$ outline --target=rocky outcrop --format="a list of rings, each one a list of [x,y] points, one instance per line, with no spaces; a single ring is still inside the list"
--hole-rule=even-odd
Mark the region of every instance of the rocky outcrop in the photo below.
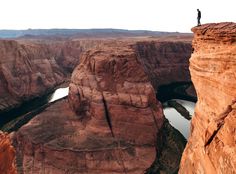
[[[53,173],[64,173],[68,171],[76,173],[144,173],[151,165],[155,158],[157,134],[163,123],[163,113],[160,103],[156,100],[154,90],[144,71],[142,66],[138,61],[135,53],[131,45],[121,42],[107,42],[102,47],[87,52],[82,56],[80,65],[74,70],[71,81],[70,87],[69,102],[75,113],[70,110],[68,103],[66,99],[56,103],[34,118],[17,132],[15,138],[15,145],[17,149],[17,158],[21,163],[22,167],[20,173],[29,173],[30,170],[37,174],[43,171]]]
[[[25,44],[14,41],[6,40],[0,40],[0,56],[1,54],[0,63],[0,112],[13,108],[30,99],[41,96],[47,93],[65,80],[65,74],[58,65],[55,58],[46,45],[29,43]]]
[[[181,166],[179,173],[236,173],[236,131],[236,65],[236,23],[219,23],[217,24],[207,24],[191,29],[195,33],[193,43],[194,52],[191,57],[190,64],[191,77],[197,92],[198,101],[195,109],[195,113],[191,125],[191,135],[182,157]]]
[[[15,161],[15,151],[12,145],[11,146],[11,141],[8,135],[0,131],[0,173],[3,174],[16,174]]]
[[[99,39],[92,39],[86,40],[80,39],[82,40],[58,41],[54,40],[50,41],[43,41],[21,40],[16,41],[6,40],[0,40],[0,53],[1,57],[0,62],[1,63],[0,68],[0,113],[7,110],[14,108],[25,102],[37,97],[43,96],[68,78],[71,74],[74,68],[79,64],[81,54],[87,50],[92,49],[96,49],[108,40]],[[186,41],[177,42],[163,41],[149,41],[140,41],[135,39],[133,40],[125,40],[126,43],[131,43],[139,60],[142,64],[146,73],[154,86],[156,91],[160,85],[167,84],[178,81],[190,81],[188,69],[188,60],[191,50],[191,45]]]
[[[156,171],[178,171],[179,156],[174,154],[169,162],[164,161],[168,153],[167,149],[162,152],[162,146],[166,144],[170,145],[174,143],[179,155],[182,151],[184,145],[178,146],[171,139],[165,144],[163,139],[170,139],[167,137],[176,137],[171,133],[163,131],[163,123],[164,119],[161,105],[156,99],[155,90],[152,85],[150,75],[153,69],[144,66],[151,66],[155,58],[159,59],[159,54],[153,56],[141,55],[137,48],[137,41],[123,40],[108,40],[100,42],[95,46],[86,41],[87,46],[93,49],[83,52],[79,55],[80,63],[73,72],[70,85],[69,102],[65,99],[56,102],[47,107],[44,111],[37,115],[15,133],[14,140],[14,144],[17,154],[18,173],[65,173],[69,172],[74,173],[106,174],[115,173],[145,173],[145,169],[148,173],[152,173],[152,168]],[[67,56],[72,57],[71,62],[77,59],[74,55],[80,48],[76,50],[66,51],[56,60],[64,60]],[[172,82],[160,79],[160,82],[155,81],[156,86]],[[70,71],[74,64],[68,64],[64,62],[62,65]],[[166,73],[166,68],[161,68],[155,78],[159,78],[161,73]],[[170,71],[177,71],[176,66],[170,66]],[[85,43],[70,43],[74,46],[78,44],[78,48]],[[49,49],[60,50],[58,46],[53,46]],[[148,44],[152,45],[154,41],[144,43],[145,48]],[[181,79],[184,81],[188,80],[188,74]],[[168,53],[165,51],[165,59],[169,58]],[[147,56],[148,63],[144,64],[145,56]],[[155,159],[154,166],[147,170]],[[173,56],[172,58],[181,59],[183,58]],[[157,40],[155,45],[161,44]],[[166,46],[173,45],[168,42]],[[181,72],[182,66],[177,70]],[[172,79],[178,79],[178,73],[176,77]],[[168,61],[165,66],[172,62]],[[163,136],[164,132],[169,135]],[[162,63],[160,58],[160,67]],[[171,166],[166,169],[165,166]]]

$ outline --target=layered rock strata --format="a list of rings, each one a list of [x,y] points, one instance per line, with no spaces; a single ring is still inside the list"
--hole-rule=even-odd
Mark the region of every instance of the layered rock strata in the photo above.
[[[10,137],[6,134],[0,131],[0,173],[3,174],[16,174],[15,159],[15,151],[11,143]]]
[[[74,69],[79,63],[81,54],[87,50],[92,49],[97,47],[104,42],[102,39],[98,40],[88,39],[82,39],[78,40],[74,40],[57,42],[50,43],[46,43],[50,49],[51,52],[55,55],[55,59],[59,66],[62,67],[65,72],[66,73],[70,76]]]
[[[164,85],[168,85],[172,83],[183,82],[191,82],[188,66],[189,68],[189,58],[191,54],[192,48],[190,42],[177,42],[171,41],[161,42],[139,41],[135,46],[136,51],[139,59],[143,66],[145,71],[148,75],[155,89],[157,90],[159,86]]]
[[[140,52],[137,51],[137,42],[124,40],[115,41],[113,40],[108,40],[100,43],[95,47],[88,45],[92,49],[84,52],[79,56],[80,64],[73,72],[70,85],[69,103],[66,99],[53,103],[41,113],[37,115],[15,133],[14,141],[17,153],[17,164],[19,173],[91,173],[89,174],[108,173],[144,173],[151,165],[156,158],[156,164],[154,168],[158,170],[170,170],[158,164],[166,163],[158,159],[162,155],[164,160],[166,152],[161,153],[161,148],[156,144],[165,144],[162,135],[163,121],[164,119],[161,104],[156,100],[155,90],[152,85],[151,79],[149,75],[153,69],[144,67],[145,55],[140,56]],[[173,164],[168,164],[172,170],[176,171],[178,168],[179,157],[175,157]],[[67,55],[71,55],[73,63],[75,51],[69,52],[64,52],[59,60],[63,60]],[[159,59],[158,54],[155,56],[147,56],[148,65],[152,64],[153,59]],[[173,68],[171,65],[169,70],[173,75],[177,70],[177,63]],[[157,79],[162,72],[166,72],[166,68],[160,68],[156,76]],[[171,81],[160,79],[159,85],[171,82]],[[182,78],[185,81],[189,80],[189,76],[187,75]],[[180,78],[180,74],[175,73],[176,77],[173,80]],[[146,46],[154,43],[144,42]],[[171,54],[173,58],[182,59],[182,57],[176,57]],[[70,67],[68,63],[62,64],[66,67]],[[188,59],[187,54],[184,53],[185,59]],[[181,71],[183,66],[180,66],[178,70]],[[164,61],[166,67],[169,62]],[[157,80],[155,80],[156,87],[158,87]],[[169,59],[167,54],[164,59]],[[167,46],[172,45],[168,42]],[[160,44],[158,40],[156,45]],[[159,64],[162,64],[161,58]],[[79,44],[74,42],[73,45]]]
[[[55,58],[46,45],[34,44],[21,44],[15,41],[5,40],[0,40],[0,56],[1,54],[0,63],[0,112],[19,106],[23,102],[42,95],[48,92],[61,83],[65,80],[65,74],[58,65]]]
[[[81,54],[87,50],[91,49],[95,49],[108,41],[100,39],[101,40],[82,40],[60,41],[42,41],[38,42],[29,40],[20,40],[16,41],[4,40],[0,40],[0,53],[1,57],[0,62],[1,63],[0,70],[0,112],[14,108],[27,101],[36,97],[43,96],[68,78],[75,67],[79,64]],[[189,73],[186,67],[188,67],[188,60],[191,50],[191,45],[186,41],[181,42],[151,41],[141,41],[133,39],[135,40],[125,40],[126,43],[132,43],[138,58],[142,64],[156,91],[159,85],[168,84],[174,81],[190,81]]]
[[[135,53],[131,45],[121,42],[108,42],[101,47],[87,52],[82,56],[80,65],[74,70],[71,81],[70,87],[69,102],[75,113],[71,111],[66,99],[56,103],[34,118],[17,132],[15,138],[15,145],[17,148],[17,158],[20,162],[19,173],[28,173],[32,170],[35,174],[43,171],[47,173],[63,173],[67,172],[96,174],[101,173],[143,173],[150,167],[156,156],[156,148],[157,134],[163,123],[163,113],[160,103],[156,100],[154,90]]]
[[[195,109],[195,113],[191,123],[191,135],[182,157],[181,166],[179,173],[236,173],[236,107],[236,23],[219,23],[217,24],[206,24],[199,27],[192,28],[194,35],[193,45],[194,51],[190,60],[190,67],[191,77],[197,92],[198,101]]]

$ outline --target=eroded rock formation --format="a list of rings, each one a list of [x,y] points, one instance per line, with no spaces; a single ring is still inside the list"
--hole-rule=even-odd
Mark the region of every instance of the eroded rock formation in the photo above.
[[[143,66],[145,71],[148,75],[156,91],[160,85],[167,85],[175,82],[190,82],[190,75],[188,67],[189,67],[189,56],[190,58],[192,48],[190,42],[175,42],[171,41],[161,42],[139,41],[135,46],[136,51],[139,59]]]
[[[51,52],[54,53],[56,62],[57,62],[60,67],[62,67],[65,72],[69,74],[69,78],[74,69],[79,63],[81,54],[87,50],[92,49],[97,47],[103,42],[105,42],[101,39],[99,40],[94,39],[82,39],[78,40],[74,40],[57,42],[50,43],[46,43],[50,49]]]
[[[163,160],[168,153],[157,148],[163,144],[161,129],[164,119],[161,105],[156,99],[155,90],[152,85],[150,74],[154,74],[156,78],[160,78],[160,82],[155,81],[155,87],[171,82],[180,78],[184,81],[189,80],[189,76],[180,77],[181,73],[173,73],[181,69],[187,65],[177,67],[179,63],[169,67],[169,72],[164,67],[171,63],[169,56],[173,59],[184,59],[180,57],[173,56],[179,47],[177,42],[173,44],[168,42],[165,46],[170,46],[171,51],[159,51],[151,56],[141,55],[140,50],[137,50],[137,41],[123,40],[108,40],[100,43],[94,47],[90,50],[82,53],[80,56],[80,64],[73,72],[70,86],[69,103],[66,99],[56,102],[35,117],[22,127],[15,133],[14,140],[17,153],[18,169],[19,173],[65,173],[67,172],[96,174],[101,173],[107,174],[114,173],[144,173],[151,165],[156,158],[157,164],[164,163]],[[167,162],[168,169],[160,165],[153,165],[155,169],[164,171],[171,170],[176,171],[178,168],[179,157],[176,155],[173,162]],[[151,72],[156,68],[148,68],[157,58],[161,67],[163,58],[159,58],[160,52],[164,54],[163,66],[156,74]],[[171,80],[165,79],[161,79],[161,73],[169,73],[175,76]],[[184,50],[181,43],[180,50],[187,52],[182,54],[188,60],[187,53],[190,54],[189,43]],[[63,53],[61,59],[71,55],[73,61],[76,50]],[[144,42],[143,47],[148,47],[154,42]],[[183,146],[176,145],[178,153],[183,150]],[[159,40],[155,45],[155,49],[158,50]],[[70,67],[68,63],[62,64],[66,67]],[[147,58],[148,62],[144,65],[143,63]],[[73,43],[73,45],[82,45],[77,43]],[[172,144],[171,139],[167,144]],[[183,64],[189,64],[185,60]],[[162,154],[163,158],[158,159]],[[158,153],[156,157],[156,149]],[[166,135],[167,140],[169,136]]]
[[[3,40],[0,41],[0,53],[1,57],[0,62],[1,63],[0,70],[0,112],[14,108],[27,101],[36,97],[43,96],[68,78],[75,67],[79,64],[81,54],[87,50],[91,49],[95,49],[107,41],[105,40],[92,39],[88,40],[55,41],[44,41],[18,40],[19,41]],[[157,91],[159,85],[168,84],[172,82],[186,81],[190,81],[188,69],[188,60],[191,50],[191,45],[186,41],[177,42],[161,41],[141,41],[133,39],[124,41],[130,44],[131,42],[139,60],[142,64],[146,73]]]
[[[13,108],[20,105],[23,102],[39,96],[41,96],[53,89],[57,85],[61,84],[65,79],[65,74],[58,65],[53,55],[49,50],[46,45],[34,44],[21,44],[16,41],[4,40],[0,40],[0,56],[1,54],[0,63],[0,112]]]
[[[69,101],[77,115],[71,111],[66,100],[60,101],[53,105],[37,116],[19,130],[16,134],[16,144],[18,155],[18,160],[22,162],[22,172],[28,173],[33,170],[35,174],[43,171],[61,173],[67,171],[79,173],[143,173],[151,165],[155,158],[156,154],[155,144],[157,140],[156,135],[163,123],[163,115],[160,103],[156,100],[154,90],[142,66],[138,61],[135,53],[133,49],[129,44],[120,42],[109,42],[100,48],[86,52],[82,57],[81,63],[75,70],[72,76],[70,87]]]
[[[218,24],[208,24],[193,28],[194,36],[193,44],[194,52],[191,57],[190,62],[190,67],[191,77],[197,92],[198,100],[192,122],[191,135],[182,157],[181,166],[179,173],[236,173],[236,108],[236,23],[220,23]]]
[[[11,146],[11,141],[8,135],[0,131],[0,173],[3,174],[16,174],[15,161],[15,151],[12,145]]]

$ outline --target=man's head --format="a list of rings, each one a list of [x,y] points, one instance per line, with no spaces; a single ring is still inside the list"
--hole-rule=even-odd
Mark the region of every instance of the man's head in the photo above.
[[[199,11],[199,9],[196,10]]]

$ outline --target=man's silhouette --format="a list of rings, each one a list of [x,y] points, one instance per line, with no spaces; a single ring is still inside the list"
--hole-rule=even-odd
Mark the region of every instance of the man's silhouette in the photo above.
[[[198,26],[202,25],[201,24],[200,20],[201,18],[201,11],[198,9],[197,8],[198,13],[197,18]]]

